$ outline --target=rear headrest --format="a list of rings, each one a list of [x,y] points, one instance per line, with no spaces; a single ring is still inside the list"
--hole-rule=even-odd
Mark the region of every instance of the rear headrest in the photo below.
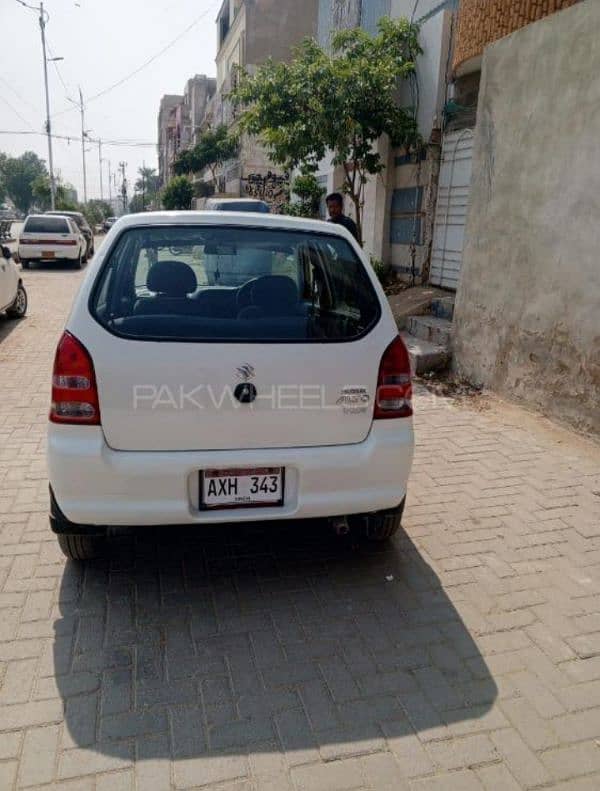
[[[197,288],[197,278],[192,268],[183,262],[175,260],[165,260],[152,264],[147,277],[147,286],[149,290],[172,297],[184,297],[188,294],[195,292]]]
[[[289,276],[275,275],[271,276],[264,276],[257,280],[252,289],[252,303],[266,311],[272,313],[288,307],[293,307],[297,305],[299,298],[297,286]]]

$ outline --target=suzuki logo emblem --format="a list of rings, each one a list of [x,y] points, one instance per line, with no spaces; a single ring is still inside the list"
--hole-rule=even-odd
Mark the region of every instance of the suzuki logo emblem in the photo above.
[[[240,366],[236,369],[237,373],[237,378],[245,382],[247,382],[256,377],[256,375],[254,367],[247,363]]]

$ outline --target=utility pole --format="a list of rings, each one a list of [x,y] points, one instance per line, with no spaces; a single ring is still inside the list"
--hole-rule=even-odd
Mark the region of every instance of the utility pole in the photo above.
[[[146,212],[145,211],[145,161],[143,161],[142,170],[142,211]]]
[[[111,210],[112,208],[112,198],[111,177],[111,163],[109,159],[108,161],[108,186],[109,202],[111,206]]]
[[[46,128],[48,143],[49,173],[50,181],[51,203],[51,209],[55,211],[56,197],[56,185],[54,176],[53,159],[52,141],[50,109],[48,81],[45,30],[46,20],[43,2],[40,2],[40,11],[39,22],[41,33],[45,90],[46,108]]]
[[[80,105],[81,118],[82,136],[81,138],[82,142],[82,152],[83,174],[84,202],[84,204],[87,204],[87,179],[86,168],[85,145],[85,141],[86,135],[85,126],[84,105],[81,87],[79,87]]]
[[[99,166],[100,182],[100,200],[103,201],[103,189],[102,166],[102,142],[99,138],[98,143]]]
[[[126,169],[127,162],[119,162],[119,168],[121,172],[122,180],[121,191],[123,203],[123,214],[127,213],[127,192]]]

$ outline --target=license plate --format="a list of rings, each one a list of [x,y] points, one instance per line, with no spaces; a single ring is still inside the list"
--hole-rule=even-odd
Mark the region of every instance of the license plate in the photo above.
[[[222,469],[208,469],[200,472],[200,508],[204,510],[231,508],[274,507],[283,505],[284,479],[284,468],[266,468]]]
[[[55,256],[55,252],[53,251],[42,251],[42,258],[54,258]]]

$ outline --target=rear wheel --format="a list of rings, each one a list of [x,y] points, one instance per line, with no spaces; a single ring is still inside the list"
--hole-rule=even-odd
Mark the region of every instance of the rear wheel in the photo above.
[[[72,262],[75,269],[81,269],[83,265],[83,255],[81,249],[79,251],[78,258]]]
[[[356,527],[361,535],[369,541],[378,542],[384,542],[390,540],[397,532],[400,528],[405,505],[405,498],[398,507],[391,509],[374,513],[361,515],[350,518],[351,525]]]
[[[106,548],[106,539],[98,536],[93,536],[62,534],[58,534],[57,537],[59,545],[62,551],[67,558],[78,561],[89,560],[102,556]]]
[[[26,291],[23,285],[19,283],[15,300],[9,309],[7,309],[7,315],[12,318],[20,318],[24,317],[27,311],[28,300]]]

